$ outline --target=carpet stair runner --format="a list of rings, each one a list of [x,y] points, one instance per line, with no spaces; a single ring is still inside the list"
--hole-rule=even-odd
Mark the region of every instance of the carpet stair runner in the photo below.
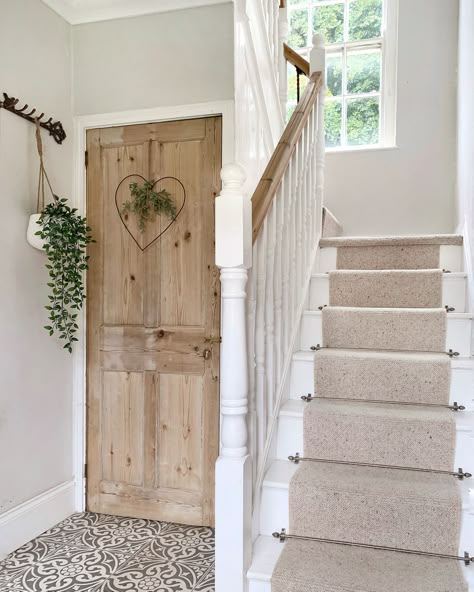
[[[339,237],[321,239],[321,247],[337,247],[337,269],[329,273],[330,305],[322,310],[323,345],[315,354],[315,396],[306,404],[304,416],[304,452],[289,488],[289,537],[272,576],[272,592],[467,592],[462,561],[422,554],[458,555],[462,510],[459,483],[453,473],[456,436],[455,413],[448,408],[451,376],[450,359],[446,353],[446,311],[442,306],[442,270],[438,269],[440,245],[462,245],[462,236],[444,235],[419,237],[355,238]]]

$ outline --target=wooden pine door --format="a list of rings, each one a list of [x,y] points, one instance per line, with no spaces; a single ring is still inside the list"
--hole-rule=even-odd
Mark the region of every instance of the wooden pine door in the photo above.
[[[96,243],[90,246],[87,299],[87,508],[91,511],[199,525],[212,525],[214,520],[214,466],[218,453],[219,402],[218,385],[219,360],[220,284],[214,261],[214,200],[220,188],[221,146],[221,117],[91,130],[87,133],[88,166],[87,171],[87,215]],[[122,222],[115,194],[121,179],[137,173],[148,179],[174,177],[180,180],[186,190],[186,202],[176,221],[150,246],[142,251],[130,235]],[[169,223],[165,216],[148,223],[144,233],[134,233],[142,247]],[[177,182],[168,180],[170,190],[180,191]]]

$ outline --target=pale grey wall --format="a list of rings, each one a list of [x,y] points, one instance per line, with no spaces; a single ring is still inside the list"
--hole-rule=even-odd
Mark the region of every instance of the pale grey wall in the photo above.
[[[225,4],[117,20],[73,26],[74,82],[74,114],[108,113],[108,112],[213,101],[233,98],[233,4]]]
[[[0,114],[0,275],[1,279],[0,308],[0,514],[72,478],[72,439],[71,420],[72,398],[72,370],[71,357],[57,340],[48,336],[43,327],[47,322],[47,314],[43,307],[47,302],[45,255],[31,247],[26,240],[26,231],[29,215],[35,212],[38,168],[34,125],[1,109]],[[63,145],[59,147],[44,131],[43,136],[46,167],[56,193],[66,197],[71,195],[73,133],[71,107],[70,26],[38,0],[16,0],[12,2],[1,1],[0,34],[0,91],[7,92],[61,120],[68,135]]]
[[[472,0],[460,0],[459,31],[459,61],[458,84],[458,139],[457,148],[458,152],[457,175],[457,216],[458,230],[464,233],[465,257],[466,269],[469,273],[469,292],[470,310],[474,311],[474,35],[474,5]],[[471,339],[474,347],[474,332]]]
[[[368,234],[453,232],[455,225],[456,107],[456,85],[458,4],[457,0],[400,0],[398,61],[397,149],[327,154],[325,203],[342,222],[345,234]]]

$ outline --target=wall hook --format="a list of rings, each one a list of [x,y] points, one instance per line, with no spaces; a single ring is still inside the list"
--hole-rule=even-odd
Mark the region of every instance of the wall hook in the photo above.
[[[45,121],[41,121],[45,116],[44,112],[37,114],[37,110],[34,108],[30,109],[27,103],[21,108],[18,107],[19,99],[9,96],[5,93],[3,93],[3,100],[0,100],[0,107],[32,123],[38,120],[41,127],[47,130],[58,144],[62,144],[66,136],[64,129],[60,121],[53,121],[52,117]]]

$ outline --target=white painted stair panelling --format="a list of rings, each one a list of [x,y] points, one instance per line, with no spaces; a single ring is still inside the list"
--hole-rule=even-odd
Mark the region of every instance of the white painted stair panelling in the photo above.
[[[271,592],[271,578],[274,567],[284,547],[282,543],[270,536],[259,536],[253,545],[252,564],[247,575],[249,582],[249,592]]]
[[[443,287],[442,306],[448,305],[454,308],[457,313],[465,313],[466,311],[467,274],[463,273],[448,273],[443,275]],[[310,287],[309,308],[312,310],[318,310],[319,306],[329,305],[329,275],[326,273],[319,273],[312,276]]]
[[[463,246],[441,245],[440,248],[440,263],[439,267],[450,272],[461,272],[464,270],[463,261]],[[314,269],[315,273],[325,273],[336,269],[337,252],[337,248],[333,247],[328,247],[320,249],[319,257]]]
[[[460,354],[461,357],[469,357],[471,354],[471,331],[472,315],[468,313],[454,313],[448,313],[446,347],[446,351],[452,349]],[[310,310],[303,313],[301,324],[301,342],[300,346],[302,351],[309,351],[318,344],[322,344],[322,334],[321,311]]]

